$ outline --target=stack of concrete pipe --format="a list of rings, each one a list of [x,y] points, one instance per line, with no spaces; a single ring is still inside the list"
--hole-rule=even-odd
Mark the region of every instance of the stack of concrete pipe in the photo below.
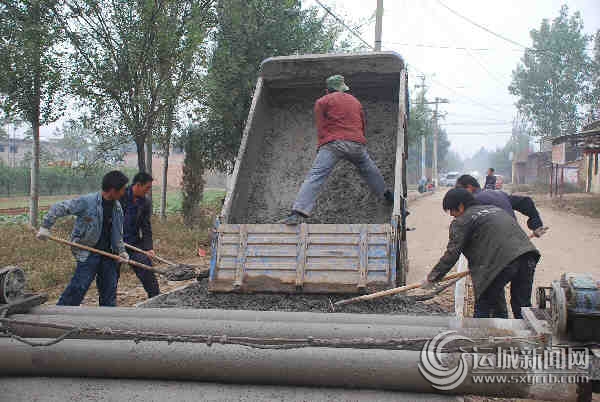
[[[156,342],[152,341],[136,343],[131,340],[85,339],[67,339],[52,346],[35,348],[12,339],[0,338],[0,376],[42,376],[93,377],[186,380],[248,384],[298,385],[391,390],[410,392],[437,392],[418,371],[420,351],[315,347],[280,350],[265,350],[236,345]],[[529,335],[520,320],[465,320],[461,323],[452,317],[440,316],[412,316],[206,310],[106,308],[39,307],[24,315],[12,315],[11,320],[58,324],[77,327],[109,328],[115,330],[143,331],[177,335],[202,335],[274,338],[301,338],[305,337],[351,339],[364,337],[379,338],[430,338],[450,328],[471,337]],[[468,379],[450,392],[460,394],[477,394],[493,396],[558,398],[564,400],[564,392],[557,393],[549,387],[521,385],[510,387],[500,384],[475,384]],[[14,333],[24,337],[46,339],[61,335],[65,331],[30,324],[10,325]],[[450,360],[460,357],[449,355]]]

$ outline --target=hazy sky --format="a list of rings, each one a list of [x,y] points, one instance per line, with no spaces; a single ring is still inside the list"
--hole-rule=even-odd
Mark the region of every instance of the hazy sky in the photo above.
[[[516,98],[509,94],[507,88],[511,80],[511,74],[523,53],[523,49],[496,37],[452,14],[435,0],[384,0],[383,40],[383,50],[394,50],[402,55],[409,67],[411,91],[415,91],[414,84],[421,82],[415,77],[421,72],[425,73],[429,99],[437,97],[449,99],[450,103],[441,107],[447,115],[444,123],[452,143],[452,148],[464,156],[470,155],[483,146],[492,150],[506,143],[510,135],[511,122],[516,113],[514,105]],[[567,1],[547,0],[441,0],[445,5],[495,32],[526,46],[531,46],[529,31],[534,28],[538,29],[543,18],[553,19],[557,16],[562,4],[568,4],[571,13],[577,10],[583,15],[585,32],[591,33],[600,28],[600,0],[571,0]],[[377,0],[320,0],[327,5],[334,5],[337,10],[356,20],[373,15]],[[371,44],[374,39],[374,25],[363,29],[363,37]],[[490,50],[460,50],[455,47]],[[317,4],[310,0],[305,4]],[[470,133],[485,133],[476,136]],[[421,47],[416,45],[425,45],[433,47]]]
[[[504,145],[510,136],[511,122],[516,113],[515,98],[509,94],[507,88],[511,79],[511,74],[523,53],[523,49],[494,36],[452,14],[441,6],[437,0],[384,0],[383,41],[383,50],[394,50],[401,54],[409,65],[411,91],[415,92],[414,85],[421,82],[415,76],[425,72],[429,98],[439,97],[448,99],[450,103],[442,106],[440,110],[447,113],[444,124],[450,136],[452,148],[464,156],[471,155],[482,146],[491,149]],[[539,28],[542,18],[555,19],[564,0],[441,0],[444,4],[493,31],[524,45],[531,46],[529,30]],[[377,0],[320,0],[327,5],[334,6],[336,10],[354,20],[365,19],[374,14]],[[590,34],[600,28],[600,0],[568,0],[569,12],[580,11],[583,17],[585,31]],[[374,24],[363,27],[363,37],[371,44],[374,39]],[[42,128],[42,137],[49,137],[60,122]],[[317,5],[313,0],[305,0],[304,6]],[[473,50],[461,50],[456,47],[469,48]],[[72,108],[67,114],[75,112]]]

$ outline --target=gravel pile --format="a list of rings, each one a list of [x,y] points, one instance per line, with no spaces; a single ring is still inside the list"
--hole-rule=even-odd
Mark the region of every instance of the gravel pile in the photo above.
[[[141,307],[163,308],[168,307],[208,309],[219,308],[217,309],[274,311],[319,312],[331,312],[331,302],[354,296],[334,295],[294,294],[266,294],[262,293],[248,294],[224,293],[207,293],[208,280],[204,280],[175,291],[158,296],[144,303]],[[363,302],[337,307],[335,312],[356,313],[368,313],[391,314],[398,313],[407,314],[447,314],[448,310],[444,307],[434,303],[426,303],[409,301],[399,296],[392,296],[371,301]]]

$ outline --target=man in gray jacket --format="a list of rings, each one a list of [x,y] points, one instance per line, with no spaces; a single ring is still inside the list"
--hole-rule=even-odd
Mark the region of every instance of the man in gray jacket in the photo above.
[[[521,318],[521,307],[531,307],[531,297],[535,268],[540,257],[540,253],[531,242],[527,235],[512,217],[500,208],[489,205],[480,205],[466,189],[454,188],[445,195],[442,208],[455,218],[450,225],[450,234],[446,252],[421,284],[426,288],[433,283],[441,280],[459,259],[461,253],[465,255],[468,261],[475,293],[475,318],[498,317],[496,310],[499,299],[503,294],[506,284],[511,283],[511,305],[515,318]]]
[[[123,236],[123,211],[118,200],[124,195],[128,179],[121,171],[111,171],[104,176],[102,182],[102,191],[85,195],[75,199],[65,201],[52,205],[37,234],[37,238],[45,241],[50,234],[50,230],[58,218],[73,215],[77,217],[71,236],[71,241],[116,254],[127,260],[130,259],[124,247]],[[69,284],[60,297],[57,305],[79,306],[95,277],[97,285],[100,306],[115,306],[117,285],[119,276],[118,266],[116,260],[73,247],[73,253],[77,261],[76,270]]]

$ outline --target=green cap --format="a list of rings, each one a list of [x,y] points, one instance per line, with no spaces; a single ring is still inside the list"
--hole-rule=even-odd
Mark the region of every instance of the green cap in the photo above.
[[[343,75],[335,75],[328,77],[326,80],[327,88],[342,92],[348,91],[349,87],[345,84]]]

